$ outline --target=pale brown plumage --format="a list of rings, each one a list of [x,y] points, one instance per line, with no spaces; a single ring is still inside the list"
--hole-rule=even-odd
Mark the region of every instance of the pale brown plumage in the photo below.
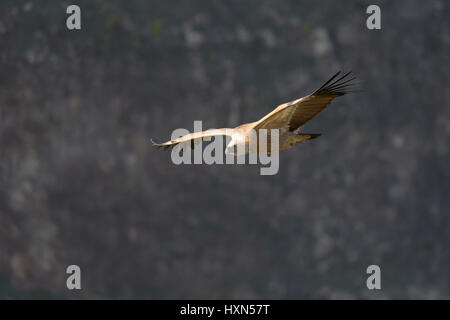
[[[225,135],[232,136],[232,142],[228,145],[227,149],[238,143],[244,141],[248,144],[248,135],[250,130],[271,129],[280,129],[280,150],[288,149],[294,144],[318,137],[321,134],[302,134],[293,132],[320,113],[335,98],[343,95],[351,91],[353,85],[352,81],[356,78],[348,78],[350,71],[339,78],[340,72],[338,72],[321,87],[312,94],[290,102],[282,104],[258,121],[241,125],[232,129],[225,128],[192,133],[184,136],[172,141],[168,141],[164,143],[157,143],[152,139],[153,146],[160,147],[166,149],[172,147],[180,143],[191,141],[191,145],[194,145],[194,140],[198,141],[202,138],[214,136]]]

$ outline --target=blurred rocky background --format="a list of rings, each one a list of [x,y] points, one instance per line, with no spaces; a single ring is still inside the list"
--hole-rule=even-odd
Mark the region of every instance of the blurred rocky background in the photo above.
[[[126,298],[164,299],[173,298],[373,299],[382,298],[450,298],[450,18],[450,2],[443,0],[421,1],[417,0],[377,1],[382,11],[382,31],[371,31],[366,28],[366,9],[373,1],[300,1],[296,0],[196,1],[33,1],[1,0],[0,5],[0,298]],[[363,92],[340,98],[305,127],[305,131],[324,133],[322,137],[281,153],[279,175],[261,177],[258,165],[173,165],[169,153],[152,148],[148,139],[167,140],[175,128],[193,129],[193,120],[203,120],[204,128],[228,127],[258,119],[279,104],[310,93],[338,70],[352,70],[362,83]],[[77,263],[82,268],[82,291],[66,290],[66,266]],[[66,27],[66,7],[72,3],[82,7],[82,31],[69,31]],[[369,291],[366,287],[366,268],[373,263],[382,267],[382,290]]]

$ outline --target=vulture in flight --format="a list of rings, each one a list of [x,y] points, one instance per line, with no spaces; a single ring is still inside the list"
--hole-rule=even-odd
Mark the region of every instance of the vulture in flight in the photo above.
[[[293,101],[282,104],[259,120],[255,122],[243,124],[233,128],[226,128],[209,130],[191,133],[174,140],[169,141],[162,143],[158,143],[151,139],[153,146],[167,149],[175,146],[179,144],[191,144],[191,148],[203,138],[209,138],[213,136],[231,136],[231,140],[225,150],[225,154],[239,155],[236,150],[245,150],[244,154],[251,153],[270,153],[266,150],[271,150],[270,145],[270,135],[271,129],[279,129],[279,150],[283,150],[288,149],[295,144],[319,137],[322,134],[316,133],[303,133],[299,132],[299,128],[318,114],[335,98],[346,94],[352,91],[354,84],[355,77],[349,77],[350,72],[340,76],[341,71],[337,73],[321,86],[321,87],[311,94]],[[257,133],[256,136],[258,138],[260,129],[267,129],[267,147],[264,151],[260,151],[258,146],[256,152],[249,148],[249,143],[252,131]],[[240,149],[236,147],[244,145],[245,149]]]

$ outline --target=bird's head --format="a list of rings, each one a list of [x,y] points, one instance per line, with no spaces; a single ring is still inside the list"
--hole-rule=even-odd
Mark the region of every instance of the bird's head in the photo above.
[[[225,154],[228,155],[232,155],[237,156],[244,155],[249,152],[248,151],[248,145],[246,144],[245,137],[241,135],[237,134],[233,136],[231,140],[228,144],[225,150]]]
[[[236,144],[236,142],[233,138],[228,144],[226,147],[225,152],[226,155],[233,155],[235,156],[237,151]]]

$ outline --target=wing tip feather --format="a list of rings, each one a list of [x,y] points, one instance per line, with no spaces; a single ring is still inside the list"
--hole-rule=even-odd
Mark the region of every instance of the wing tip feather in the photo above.
[[[152,146],[154,146],[158,148],[158,149],[163,148],[163,150],[166,150],[174,146],[171,144],[164,143],[160,143],[156,142],[152,137],[150,140],[152,144]]]
[[[348,78],[349,75],[352,74],[352,71],[346,72],[342,77],[336,78],[342,73],[339,71],[335,74],[318,89],[311,95],[332,95],[341,96],[353,92],[354,86],[358,84],[352,82],[357,79],[354,77]]]

